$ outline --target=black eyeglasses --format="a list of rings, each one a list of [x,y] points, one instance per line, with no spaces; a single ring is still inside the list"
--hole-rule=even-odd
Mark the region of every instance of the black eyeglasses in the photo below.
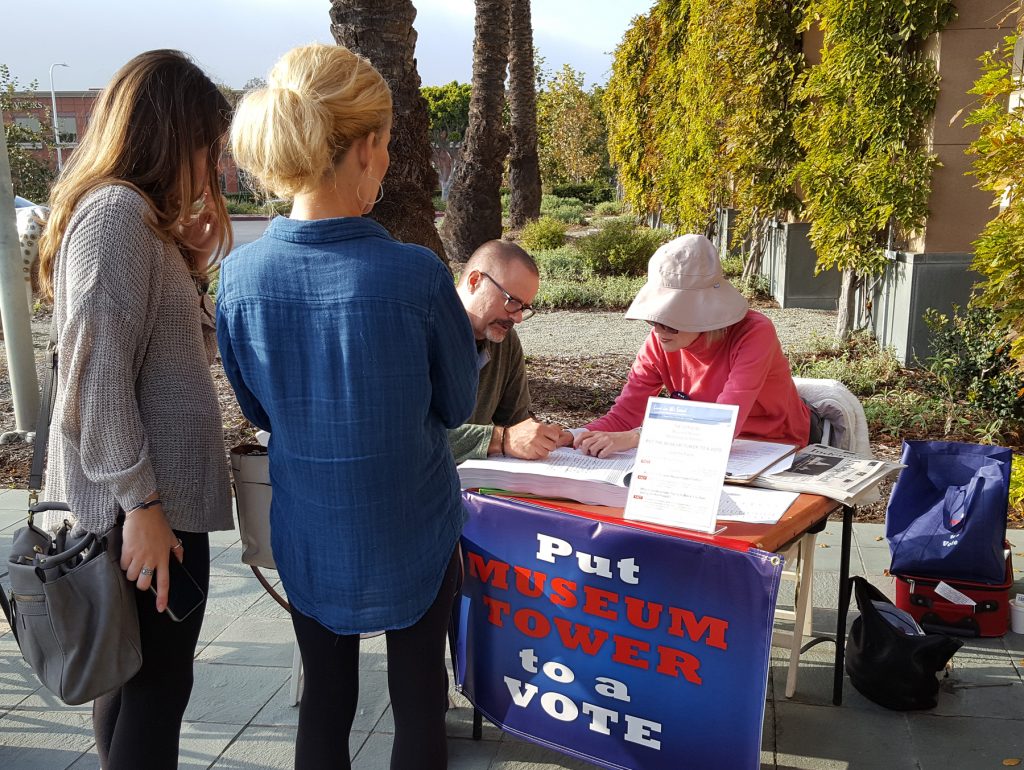
[[[505,290],[495,279],[485,272],[481,271],[481,275],[485,277],[493,283],[505,297],[504,308],[508,313],[513,314],[521,311],[523,322],[535,315],[536,311],[532,306],[516,298]]]
[[[677,334],[678,330],[660,323],[648,320],[647,323],[656,329],[661,329],[670,334]]]

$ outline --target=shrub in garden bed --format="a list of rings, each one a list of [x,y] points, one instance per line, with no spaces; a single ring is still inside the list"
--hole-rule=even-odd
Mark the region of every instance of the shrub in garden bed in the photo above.
[[[984,308],[970,308],[963,310],[955,307],[951,318],[930,308],[924,316],[930,329],[933,354],[928,360],[928,369],[935,376],[934,383],[944,397],[976,405],[1005,420],[1024,421],[1024,380],[1009,354],[1009,344],[1004,333],[998,325],[995,311]]]
[[[621,203],[617,201],[604,201],[595,205],[594,213],[599,216],[617,216],[623,213],[623,207]]]
[[[584,281],[562,278],[542,279],[539,292],[533,303],[536,307],[550,310],[559,309],[578,309],[623,310],[628,306],[645,282],[645,278],[622,276],[591,277]]]
[[[670,238],[668,231],[654,230],[640,226],[630,217],[620,217],[606,222],[598,232],[579,239],[576,245],[589,267],[598,275],[617,275],[642,276],[646,274],[648,260],[656,249]]]
[[[576,198],[590,205],[595,205],[599,203],[612,200],[613,196],[613,191],[610,185],[599,182],[557,185],[552,187],[552,193],[556,196],[564,198]]]
[[[527,223],[521,231],[520,240],[523,247],[531,251],[535,250],[556,249],[564,245],[565,241],[567,228],[566,224],[551,217],[544,216],[539,219]]]
[[[573,246],[564,246],[554,249],[540,249],[531,252],[538,265],[543,280],[556,279],[564,279],[582,281],[590,279],[593,275],[591,270],[578,251]]]

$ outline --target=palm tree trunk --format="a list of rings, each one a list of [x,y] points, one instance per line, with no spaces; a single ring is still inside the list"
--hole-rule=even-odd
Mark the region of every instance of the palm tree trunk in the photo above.
[[[502,123],[504,100],[504,83],[509,47],[509,0],[476,0],[476,13],[472,89],[469,120],[462,157],[454,176],[441,235],[451,261],[465,262],[475,249],[488,240],[500,238],[502,233],[500,190],[504,160],[508,149],[508,142]]]
[[[509,164],[510,210],[510,228],[520,229],[528,221],[539,217],[541,201],[541,183],[537,145],[535,70],[530,0],[509,0],[509,46],[509,101],[511,125],[511,143]]]
[[[379,71],[391,89],[393,101],[392,137],[389,147],[391,163],[384,181],[385,195],[370,215],[399,240],[427,246],[447,262],[443,244],[435,227],[432,197],[438,185],[437,174],[432,165],[428,114],[426,104],[420,93],[420,80],[414,55],[417,35],[413,27],[416,11],[410,0],[332,0],[330,13],[332,34],[336,42],[366,57]]]

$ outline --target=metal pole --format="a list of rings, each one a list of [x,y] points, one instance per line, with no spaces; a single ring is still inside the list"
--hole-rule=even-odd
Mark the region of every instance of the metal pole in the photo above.
[[[22,263],[14,208],[12,179],[6,141],[0,144],[0,320],[2,324],[15,416],[15,431],[0,435],[0,444],[28,438],[34,429],[34,423],[39,407],[39,394],[31,332],[29,310],[25,300],[25,282],[30,281],[30,273]],[[0,126],[4,119],[0,113]]]
[[[55,63],[50,65],[49,72],[49,76],[52,110],[52,119],[55,145],[57,156],[57,170],[59,175],[63,169],[61,145],[58,124],[58,120],[56,102],[53,80],[53,68],[58,66],[63,67],[68,67],[67,63]]]

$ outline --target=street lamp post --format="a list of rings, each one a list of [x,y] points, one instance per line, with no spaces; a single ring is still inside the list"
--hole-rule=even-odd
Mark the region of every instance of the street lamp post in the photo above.
[[[61,145],[59,131],[55,92],[53,84],[53,71],[54,67],[68,67],[67,63],[55,63],[50,65],[49,72],[49,76],[52,110],[52,117],[55,145],[57,156],[57,166],[58,174],[62,172],[63,168]]]

